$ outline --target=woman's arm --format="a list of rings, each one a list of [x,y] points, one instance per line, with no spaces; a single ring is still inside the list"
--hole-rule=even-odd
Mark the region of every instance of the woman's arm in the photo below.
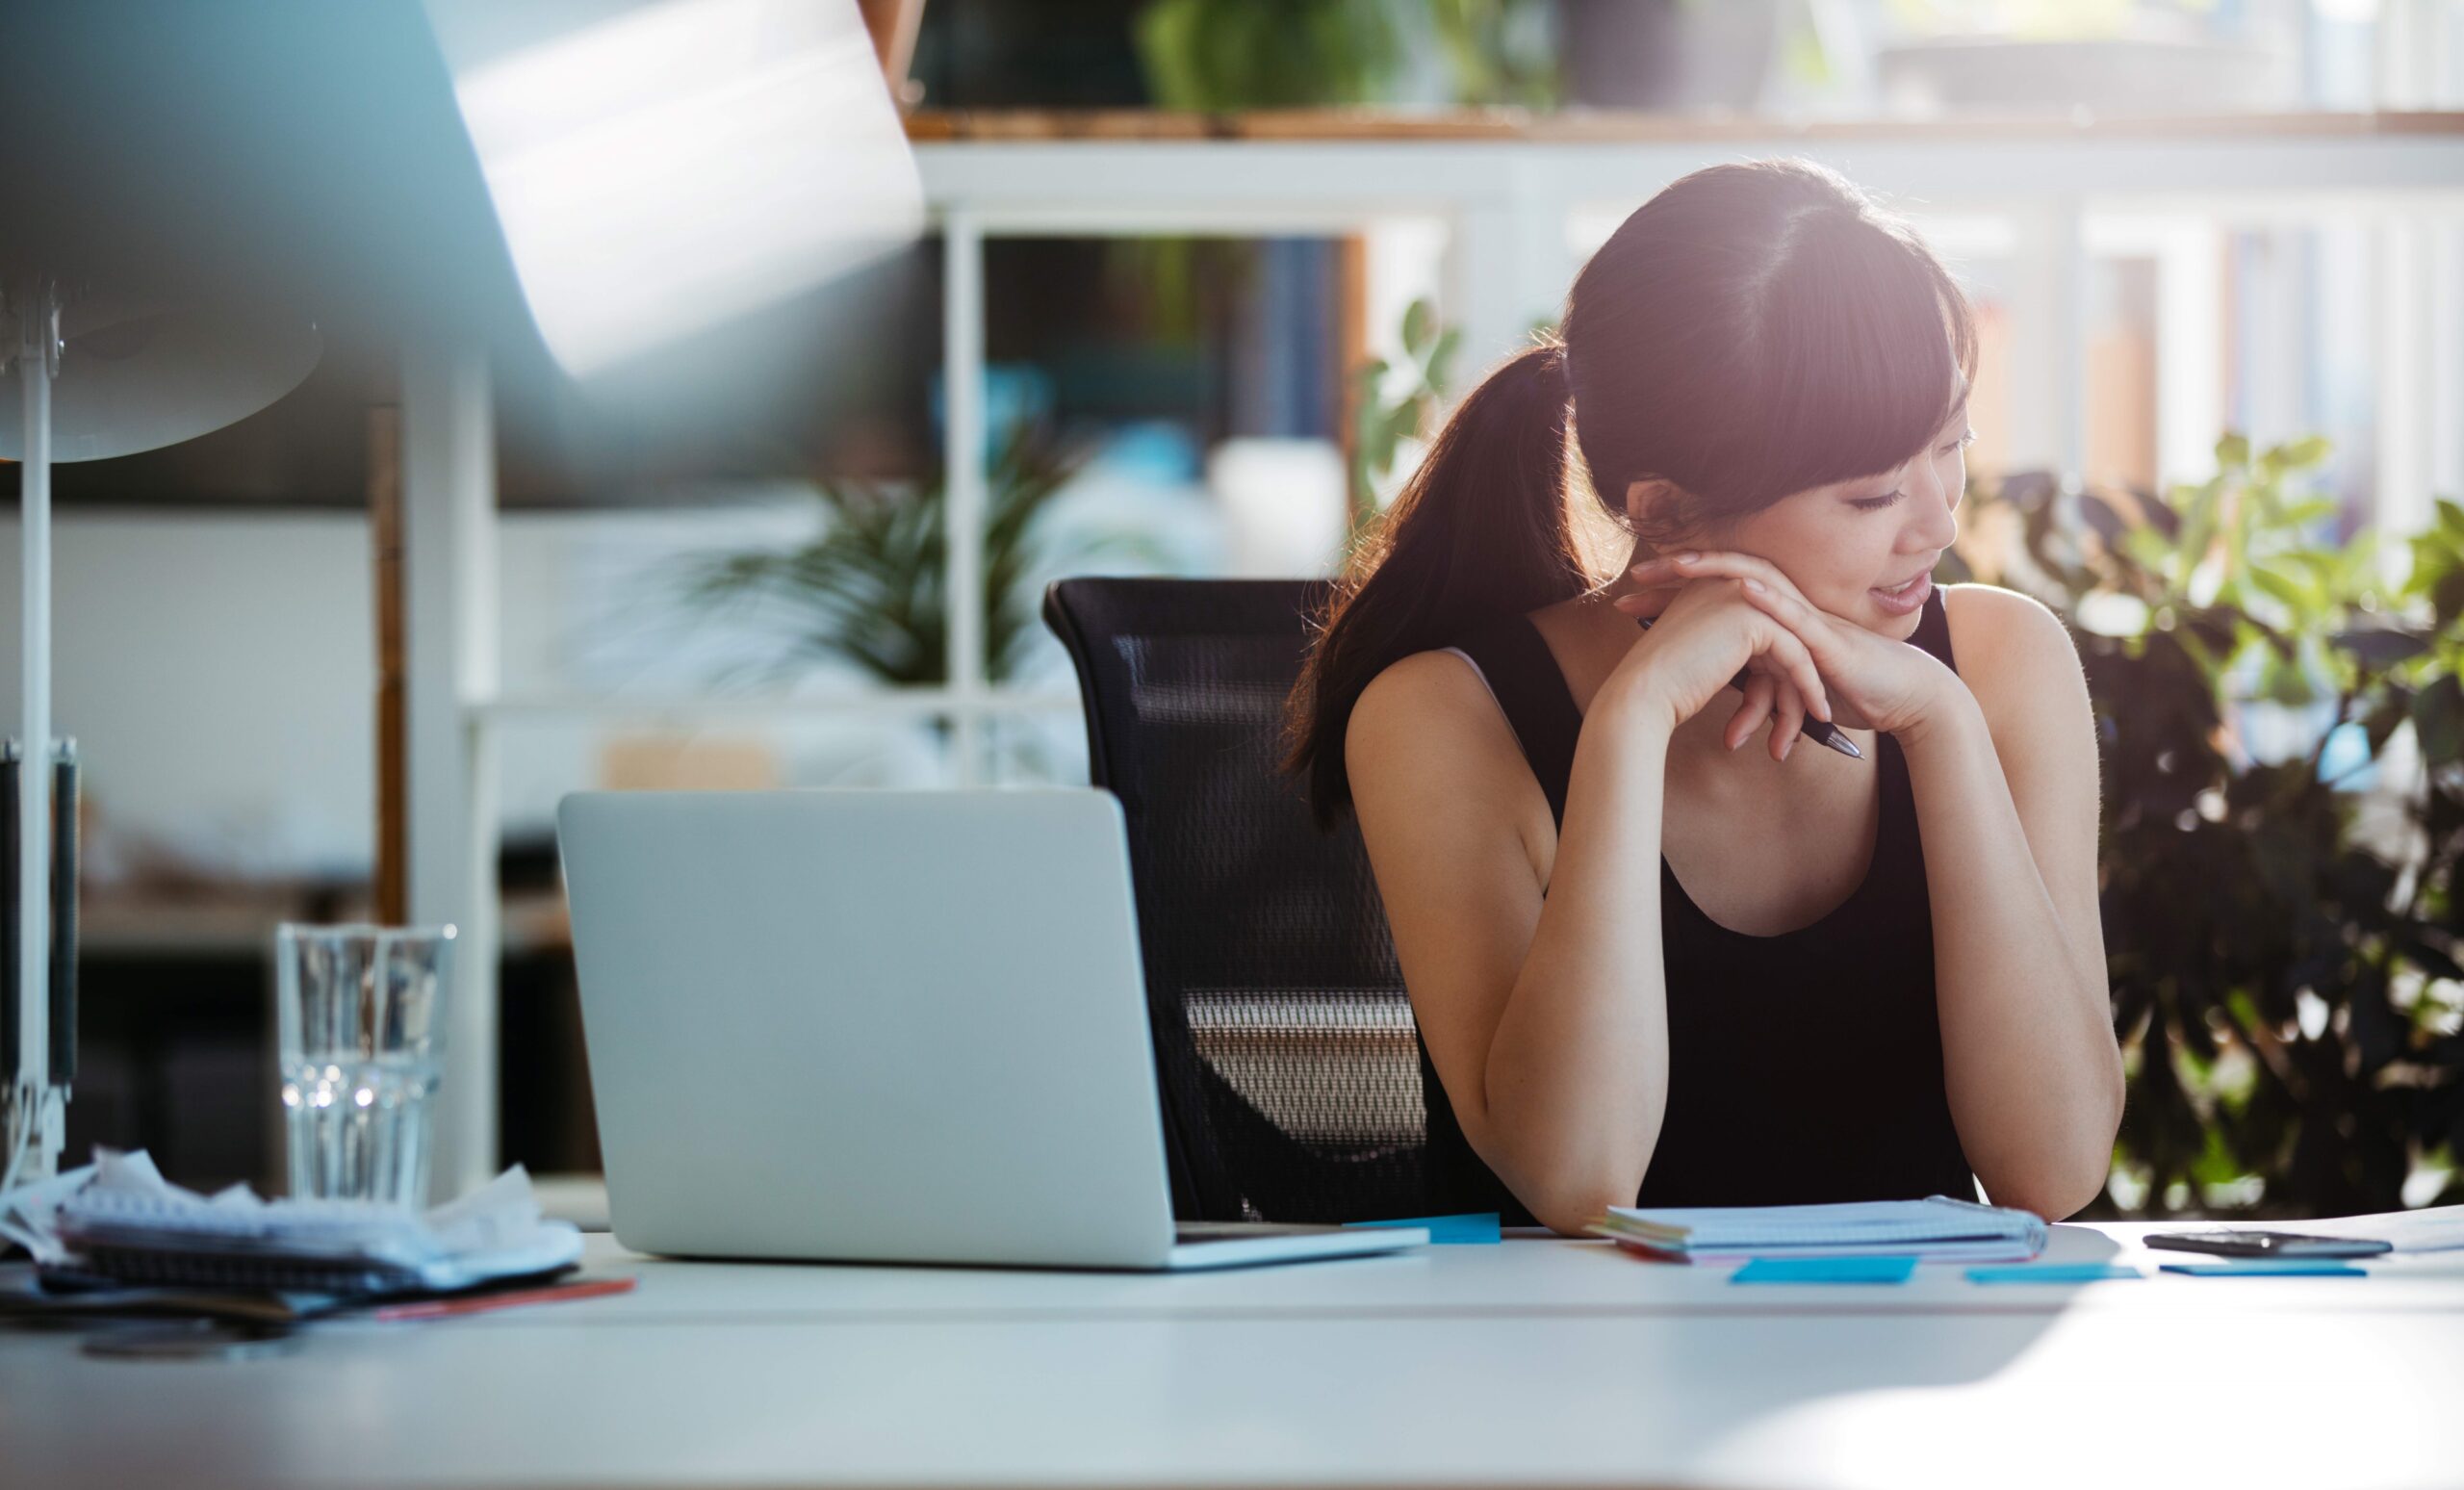
[[[1896,736],[1909,763],[1927,871],[1948,1103],[1964,1150],[1992,1199],[2060,1219],[2086,1205],[2104,1185],[2122,1105],[2122,1068],[2112,1026],[2097,901],[2098,762],[2092,714],[2079,660],[2058,617],[2024,596],[1984,585],[1945,591],[1961,670],[1957,673],[1928,653],[1813,607],[1778,568],[1756,555],[1707,552],[1637,567],[1637,577],[1726,578],[1804,641],[1820,671],[1822,685],[1871,727]]]
[[[2090,1203],[2105,1185],[2123,1100],[2123,1075],[2112,1019],[2097,898],[2098,759],[2089,699],[2077,655],[2059,619],[2029,598],[1990,587],[1963,586],[1944,595],[1962,624],[1956,640],[1964,687],[1945,688],[1921,722],[1896,731],[1911,773],[1929,885],[1948,1099],[1962,1143],[1990,1199],[2058,1220]]]
[[[1518,816],[1539,797],[1512,733],[1476,674],[1457,658],[1432,652],[1406,658],[1380,674],[1359,699],[1346,735],[1347,764],[1362,830],[1423,1036],[1465,1139],[1539,1220],[1562,1232],[1579,1231],[1611,1204],[1631,1204],[1656,1143],[1667,1095],[1667,1047],[1658,867],[1668,727],[1664,711],[1630,706],[1629,691],[1604,688],[1585,718],[1572,767],[1565,818],[1545,898]]]

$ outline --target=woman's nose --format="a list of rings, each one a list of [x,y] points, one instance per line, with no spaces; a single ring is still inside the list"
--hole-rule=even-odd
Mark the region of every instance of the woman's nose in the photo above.
[[[1912,547],[1948,550],[1959,533],[1955,511],[1963,493],[1957,487],[1945,489],[1938,489],[1934,499],[1917,504],[1921,509],[1915,516],[1913,527],[1919,541]]]

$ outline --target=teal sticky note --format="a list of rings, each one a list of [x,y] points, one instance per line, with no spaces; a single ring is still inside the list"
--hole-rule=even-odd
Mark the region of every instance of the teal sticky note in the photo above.
[[[1370,1220],[1348,1223],[1352,1226],[1372,1228],[1426,1227],[1431,1245],[1472,1245],[1498,1244],[1501,1240],[1501,1217],[1496,1211],[1433,1217]]]
[[[1825,1257],[1767,1257],[1751,1260],[1731,1275],[1732,1283],[1851,1283],[1904,1284],[1912,1274],[1918,1259],[1911,1256]]]
[[[2107,1263],[2079,1263],[1978,1267],[1965,1270],[1966,1279],[1981,1284],[2074,1284],[2112,1279],[2141,1279],[2145,1275],[2133,1267]]]
[[[2365,1277],[2369,1275],[2365,1270],[2345,1263],[2329,1260],[2260,1259],[2245,1262],[2194,1263],[2164,1263],[2161,1271],[2194,1276],[2219,1277],[2233,1276],[2331,1276]]]

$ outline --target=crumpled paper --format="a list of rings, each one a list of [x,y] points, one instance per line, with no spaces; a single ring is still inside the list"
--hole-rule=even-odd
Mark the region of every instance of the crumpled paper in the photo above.
[[[543,1219],[525,1169],[516,1165],[471,1194],[423,1213],[376,1202],[314,1199],[264,1199],[243,1184],[207,1195],[166,1182],[146,1153],[97,1148],[92,1164],[0,1195],[0,1236],[24,1246],[41,1269],[75,1269],[94,1247],[146,1253],[158,1259],[364,1266],[424,1291],[446,1292],[499,1278],[554,1271],[579,1261],[580,1236],[570,1223]]]

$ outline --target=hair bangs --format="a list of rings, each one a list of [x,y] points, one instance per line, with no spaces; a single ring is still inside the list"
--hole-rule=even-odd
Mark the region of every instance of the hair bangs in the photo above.
[[[1752,453],[1737,463],[1738,498],[1755,506],[1802,490],[1875,476],[1900,468],[1928,447],[1964,393],[1976,360],[1973,318],[1964,294],[1928,251],[1902,227],[1845,212],[1826,212],[1792,237],[1791,251],[1770,277],[1757,318],[1760,435]]]

